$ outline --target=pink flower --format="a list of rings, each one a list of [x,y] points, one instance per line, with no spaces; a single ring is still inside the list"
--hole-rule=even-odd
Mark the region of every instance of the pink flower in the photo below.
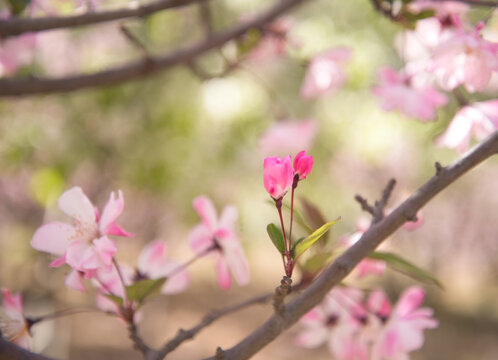
[[[297,341],[298,345],[309,348],[315,348],[326,343],[334,359],[341,360],[355,359],[358,351],[357,345],[354,340],[354,336],[358,332],[360,325],[352,315],[353,309],[361,299],[362,293],[354,289],[342,288],[335,288],[325,296],[321,304],[311,310],[301,318],[300,323],[304,328],[297,337]]]
[[[59,208],[65,213],[74,219],[74,225],[58,222],[51,222],[40,227],[35,233],[31,241],[32,248],[56,255],[58,258],[51,262],[50,266],[57,267],[67,263],[76,271],[70,274],[70,279],[65,280],[78,288],[78,279],[83,273],[86,278],[93,278],[98,271],[110,272],[112,268],[112,259],[117,249],[113,240],[109,239],[107,235],[128,236],[134,236],[126,232],[116,225],[115,221],[122,211],[124,206],[124,200],[120,190],[117,197],[112,192],[100,218],[97,210],[79,187],[74,187],[61,195],[58,201]]]
[[[424,86],[416,87],[410,83],[410,77],[402,74],[397,74],[393,69],[385,67],[379,71],[379,78],[380,84],[372,89],[373,93],[379,98],[382,108],[387,111],[397,109],[406,116],[419,118],[423,120],[430,120],[434,118],[436,114],[436,108],[446,104],[447,100],[446,96],[438,92],[430,86]]]
[[[2,336],[8,341],[16,344],[21,347],[29,349],[31,338],[28,325],[23,314],[23,308],[21,296],[19,293],[15,294],[11,294],[9,290],[5,288],[2,288],[3,302],[2,304],[3,308],[3,313],[0,317],[0,328]]]
[[[310,63],[300,90],[301,97],[308,99],[314,98],[337,91],[341,87],[343,86],[346,80],[346,75],[344,71],[344,63],[351,58],[351,49],[344,47],[337,47],[314,57]]]
[[[268,157],[264,159],[263,170],[263,179],[265,188],[273,199],[278,200],[282,198],[292,186],[294,174],[291,163],[291,158],[289,154],[281,159],[279,157],[275,156]]]
[[[299,180],[301,180],[305,179],[311,170],[313,165],[313,157],[311,156],[307,156],[305,151],[304,150],[300,152],[295,156],[293,165],[294,173],[295,174],[299,175]]]
[[[36,41],[36,34],[28,33],[15,37],[10,37],[4,40],[0,40],[0,77],[4,77],[13,74],[18,69],[23,66],[30,64],[33,58],[33,54]]]
[[[281,155],[297,152],[304,148],[307,149],[311,148],[317,129],[316,121],[310,119],[294,121],[290,120],[284,121],[279,121],[270,126],[262,135],[259,141],[260,149],[262,155],[270,155],[274,154]]]
[[[478,139],[482,139],[498,129],[498,99],[488,101],[478,102],[466,106],[459,110],[444,133],[436,140],[436,145],[455,149],[462,154],[468,148],[472,135],[476,136]]]
[[[457,29],[449,39],[440,43],[435,49],[432,62],[428,69],[435,74],[443,88],[447,90],[452,90],[462,84],[471,93],[483,90],[494,71],[498,71],[498,43],[493,43],[485,40],[480,36],[479,31],[484,27],[482,23],[478,24],[472,32],[468,33],[464,30],[459,21],[456,22]]]
[[[432,309],[426,308],[418,308],[422,302],[425,294],[421,288],[414,286],[404,291],[393,310],[389,315],[389,310],[385,303],[387,299],[383,293],[378,294],[377,304],[383,304],[384,311],[383,318],[387,315],[387,321],[380,332],[372,347],[372,360],[382,360],[408,358],[407,353],[421,348],[424,342],[424,338],[423,333],[424,329],[434,328],[438,326],[438,322],[432,317],[433,313]]]
[[[231,206],[225,207],[219,219],[218,218],[214,207],[211,201],[205,196],[199,196],[193,200],[193,207],[201,219],[201,223],[192,229],[188,236],[188,242],[193,251],[200,256],[208,254],[214,259],[218,284],[223,289],[227,289],[230,285],[230,278],[229,269],[238,285],[246,285],[249,281],[249,267],[242,248],[234,230],[234,226],[237,216],[237,211],[235,207]]]
[[[462,16],[466,14],[470,10],[470,5],[461,2],[455,1],[439,1],[421,0],[417,0],[409,3],[409,9],[417,13],[427,10],[434,10],[434,16],[438,19],[443,23],[445,23],[449,20],[455,15]]]
[[[251,60],[256,62],[260,62],[273,59],[284,54],[287,41],[287,35],[294,23],[293,19],[289,17],[282,17],[267,25],[265,29],[263,29],[263,36],[259,41],[257,45],[252,49],[248,55]]]
[[[166,244],[161,241],[157,240],[148,244],[141,252],[138,259],[138,271],[141,276],[145,276],[151,279],[156,279],[166,277],[167,280],[161,289],[161,293],[166,294],[174,294],[184,291],[188,286],[190,279],[186,270],[181,268],[181,264],[175,261],[166,258],[167,251]]]

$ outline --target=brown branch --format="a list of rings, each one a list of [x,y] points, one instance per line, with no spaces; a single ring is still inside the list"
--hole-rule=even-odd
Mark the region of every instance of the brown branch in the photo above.
[[[7,341],[0,337],[0,360],[51,360],[51,359],[41,355],[33,353]]]
[[[135,323],[130,323],[128,326],[129,337],[132,341],[135,349],[139,351],[143,354],[146,359],[148,355],[148,354],[154,351],[153,349],[148,346],[140,336],[138,333],[138,330]]]
[[[270,293],[268,294],[264,294],[222,309],[212,311],[207,315],[195,326],[188,330],[180,329],[175,337],[163,345],[159,351],[158,349],[155,359],[162,359],[169,353],[176,349],[183,342],[191,339],[203,329],[221,317],[255,304],[263,304],[269,302],[272,298],[274,294]]]
[[[281,283],[275,290],[275,292],[273,296],[273,305],[275,312],[278,316],[283,314],[284,306],[284,300],[287,295],[291,293],[292,287],[291,289],[292,280],[289,276],[284,276],[281,281]]]
[[[391,179],[386,186],[382,193],[381,199],[374,202],[374,206],[370,205],[367,200],[360,195],[355,195],[355,200],[360,203],[362,209],[372,215],[373,219],[372,220],[372,225],[378,222],[383,219],[384,215],[384,211],[388,201],[390,197],[396,183],[395,179]]]
[[[119,9],[95,12],[87,12],[63,17],[55,16],[32,18],[12,18],[0,20],[0,37],[18,35],[26,32],[43,31],[47,30],[73,27],[100,23],[134,17],[142,17],[164,10],[188,5],[200,1],[208,1],[206,0],[157,0],[146,4],[136,6],[136,2],[131,2],[127,7]]]
[[[248,336],[233,347],[224,351],[224,359],[230,360],[247,359],[258,352],[277,337],[285,330],[295,323],[307,312],[317,305],[332,288],[337,285],[353,270],[355,266],[389,236],[410,219],[427,203],[436,195],[474,167],[493,155],[498,153],[498,130],[484,141],[475,147],[462,158],[454,162],[438,175],[434,176],[417,190],[391,213],[364,233],[358,242],[356,243],[339,257],[303,292],[285,306],[283,316],[274,315]],[[210,356],[209,360],[215,359]]]
[[[130,64],[91,74],[84,74],[59,78],[32,78],[0,80],[0,96],[17,96],[47,93],[58,93],[71,91],[84,88],[114,85],[136,78],[153,74],[180,64],[188,64],[196,57],[212,49],[217,48],[229,41],[238,38],[253,28],[261,28],[266,24],[305,0],[281,0],[267,10],[250,20],[219,33],[212,35],[209,39],[205,39],[195,44],[161,56],[147,58]]]

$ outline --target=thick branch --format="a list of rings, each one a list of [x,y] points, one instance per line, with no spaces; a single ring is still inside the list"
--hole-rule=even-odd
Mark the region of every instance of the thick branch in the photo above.
[[[34,353],[28,351],[16,345],[11,343],[0,337],[0,360],[51,360],[44,356]]]
[[[389,236],[400,227],[437,194],[455,181],[461,176],[474,167],[493,155],[498,153],[498,131],[497,131],[459,160],[446,167],[423,185],[391,213],[382,220],[371,227],[363,235],[359,241],[338,258],[302,293],[286,305],[282,316],[273,316],[248,336],[233,347],[224,351],[224,359],[230,360],[247,359],[251,357],[276,338],[286,329],[298,321],[300,317],[319,303],[331,288],[338,284],[353,270],[355,266]],[[208,359],[213,360],[214,356]]]
[[[18,35],[26,32],[41,31],[53,29],[73,27],[94,24],[133,17],[143,17],[159,11],[183,6],[200,1],[208,1],[206,0],[157,0],[147,4],[137,5],[141,2],[131,2],[124,8],[119,9],[95,12],[88,12],[62,17],[56,16],[33,18],[13,18],[0,20],[0,37]]]
[[[305,0],[281,0],[266,11],[252,19],[223,32],[215,34],[195,44],[165,55],[147,58],[140,61],[123,66],[92,74],[86,74],[57,78],[33,78],[0,80],[0,96],[16,96],[46,93],[61,93],[83,88],[114,85],[142,76],[150,75],[159,71],[181,64],[189,63],[196,57],[210,50],[221,46],[227,42],[241,36],[253,28],[261,28],[267,23],[272,21],[279,16]]]

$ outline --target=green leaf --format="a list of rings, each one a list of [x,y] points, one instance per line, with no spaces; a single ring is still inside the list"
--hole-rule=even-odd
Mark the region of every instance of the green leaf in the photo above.
[[[12,13],[15,15],[18,15],[22,13],[30,3],[32,1],[30,0],[8,0],[8,3]]]
[[[278,250],[282,253],[286,250],[285,249],[284,241],[282,233],[276,225],[272,223],[271,223],[267,225],[267,232],[270,238],[277,249]]]
[[[299,257],[302,254],[309,248],[318,240],[336,223],[340,220],[340,216],[339,218],[333,221],[327,223],[320,227],[307,237],[301,241],[297,242],[293,247],[295,258]]]
[[[310,273],[315,273],[321,270],[327,264],[328,264],[332,256],[332,253],[328,252],[322,252],[313,255],[306,260],[301,266],[302,269]]]
[[[319,208],[305,198],[301,198],[300,200],[303,209],[303,213],[307,221],[313,229],[319,228],[321,226],[326,223],[326,220]],[[326,241],[328,236],[324,236],[322,246]]]
[[[126,293],[128,300],[132,301],[136,301],[140,303],[148,296],[157,293],[166,281],[167,280],[166,276],[158,279],[147,279],[141,280],[133,284],[126,287]]]
[[[394,270],[400,272],[404,274],[420,281],[432,283],[442,289],[443,289],[443,285],[436,277],[426,270],[422,269],[408,261],[396,254],[388,252],[383,252],[377,251],[371,253],[368,257],[372,259],[381,260],[385,261],[388,266]]]
[[[122,307],[123,305],[123,300],[122,298],[112,294],[103,294],[104,296],[113,302],[119,307]]]

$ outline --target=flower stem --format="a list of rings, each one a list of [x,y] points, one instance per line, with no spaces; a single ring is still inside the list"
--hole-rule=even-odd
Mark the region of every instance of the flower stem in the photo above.
[[[292,272],[290,269],[292,261],[289,249],[290,245],[290,243],[288,242],[285,230],[282,214],[282,199],[279,199],[275,201],[275,202],[279,215],[284,242],[284,248],[285,250],[283,255],[284,257],[284,269],[287,276],[290,277]]]
[[[126,284],[124,278],[124,277],[118,264],[115,258],[113,256],[112,261],[118,274],[118,276],[123,287],[123,292],[124,296],[123,298],[125,306],[126,308],[129,304],[129,301],[126,294]]]

